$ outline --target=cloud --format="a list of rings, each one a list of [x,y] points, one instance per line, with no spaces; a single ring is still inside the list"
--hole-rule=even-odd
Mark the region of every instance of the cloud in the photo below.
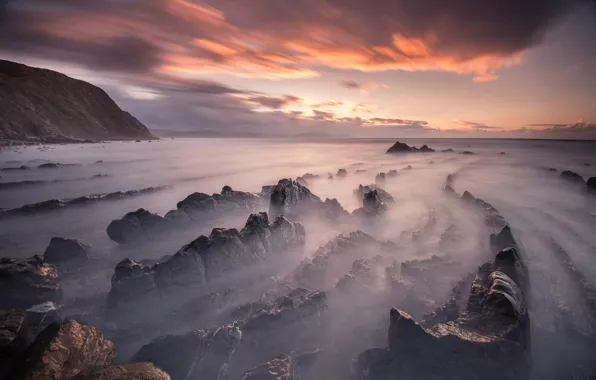
[[[504,128],[497,126],[492,126],[477,122],[462,120],[457,120],[452,122],[452,123],[460,126],[466,128],[473,129],[479,131],[496,130],[500,130]]]
[[[258,95],[254,96],[249,96],[243,99],[248,102],[257,104],[264,107],[277,110],[290,104],[300,103],[302,100],[301,98],[291,95],[286,95],[282,97],[275,97],[263,95]]]
[[[325,102],[316,103],[311,105],[311,109],[312,108],[333,107],[342,106],[346,103],[343,101],[323,101]]]
[[[230,1],[206,0],[139,0],[133,1],[111,0],[24,0],[11,2],[0,9],[0,51],[78,63],[97,70],[152,74],[163,73],[180,75],[220,73],[267,78],[297,78],[317,76],[325,68],[367,71],[404,70],[408,71],[435,70],[473,75],[476,82],[496,79],[501,68],[520,63],[525,51],[541,42],[548,28],[576,5],[588,0],[568,0],[486,1],[479,4],[474,0],[445,1],[441,0],[369,0],[364,7],[361,0],[294,0],[291,4],[274,0]],[[373,82],[361,84],[345,81],[349,88],[373,89]]]
[[[383,88],[387,88],[387,86],[382,84],[379,84],[375,82],[365,82],[361,83],[351,80],[344,80],[340,82],[340,86],[350,89],[354,89],[366,92],[372,90],[374,90],[381,87]]]
[[[566,124],[551,124],[540,123],[536,124],[526,124],[525,127],[548,127],[552,128],[561,127],[565,127],[568,125]]]

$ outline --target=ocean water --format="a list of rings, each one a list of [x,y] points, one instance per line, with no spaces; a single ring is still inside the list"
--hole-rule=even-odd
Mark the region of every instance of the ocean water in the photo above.
[[[109,222],[141,207],[162,215],[192,192],[218,193],[225,184],[242,191],[259,192],[262,186],[274,184],[281,178],[295,178],[306,173],[320,174],[322,179],[308,183],[312,192],[322,198],[335,198],[350,212],[362,205],[352,192],[357,186],[373,184],[376,174],[394,169],[401,175],[381,186],[396,199],[385,218],[359,227],[381,240],[403,241],[403,234],[423,229],[431,217],[437,218],[436,226],[417,244],[404,245],[396,255],[397,261],[443,254],[438,243],[441,234],[453,223],[465,231],[464,240],[452,254],[469,270],[487,260],[481,242],[489,233],[477,216],[467,214],[453,199],[444,196],[441,191],[447,175],[454,175],[454,188],[458,194],[468,191],[493,205],[508,222],[523,249],[530,272],[533,303],[532,322],[547,326],[553,323],[554,309],[562,303],[570,310],[569,322],[582,331],[593,331],[596,322],[574,280],[557,259],[557,250],[564,250],[577,268],[592,286],[596,286],[596,196],[559,179],[560,171],[571,170],[587,179],[596,176],[596,142],[532,140],[405,139],[401,141],[418,147],[425,144],[435,149],[436,153],[388,155],[384,152],[396,141],[388,139],[368,140],[298,141],[233,139],[164,139],[151,142],[115,142],[99,144],[13,147],[0,150],[0,168],[10,168],[26,165],[30,170],[3,170],[0,175],[0,208],[10,209],[51,199],[63,199],[167,185],[165,190],[119,200],[109,200],[53,211],[0,218],[0,256],[25,257],[43,253],[52,236],[78,239],[93,246],[92,254],[106,265],[96,275],[64,291],[69,295],[88,295],[108,291],[112,267],[124,257],[155,258],[174,253],[183,245],[216,227],[242,227],[247,215],[218,220],[173,233],[139,249],[120,247],[109,239],[105,231]],[[307,255],[339,233],[353,231],[354,225],[307,225]],[[327,180],[328,174],[335,175],[339,169],[347,169],[347,178]],[[40,180],[34,184],[7,186],[1,184]],[[49,162],[64,165],[57,168],[37,168]],[[456,152],[444,153],[440,151],[451,148]],[[469,150],[473,155],[459,154]]]

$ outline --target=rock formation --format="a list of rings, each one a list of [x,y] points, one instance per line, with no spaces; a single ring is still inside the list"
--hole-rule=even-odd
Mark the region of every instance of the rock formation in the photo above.
[[[393,203],[395,202],[392,196],[387,192],[383,189],[377,186],[373,185],[366,185],[368,186],[359,185],[359,187],[353,191],[354,195],[360,199],[364,199],[363,198],[365,194],[371,191],[376,190],[379,197],[384,203]]]
[[[89,260],[90,258],[90,252],[91,246],[74,239],[67,239],[59,237],[53,237],[50,242],[44,253],[44,260],[51,264],[58,266],[64,266],[72,264],[79,264]]]
[[[578,174],[572,171],[567,170],[562,172],[561,171],[560,177],[561,179],[573,184],[581,184],[583,185],[585,183],[583,178]]]
[[[101,89],[86,82],[74,79],[60,73],[49,70],[29,67],[15,62],[0,60],[0,102],[3,106],[3,111],[0,117],[0,139],[15,140],[26,140],[44,142],[57,142],[77,140],[110,140],[148,138],[153,138],[148,129],[129,113],[122,111],[114,101]]]
[[[154,380],[171,380],[171,377],[161,369],[156,367],[151,363],[133,363],[129,364],[125,364],[97,367],[84,371],[73,377],[69,380]]]

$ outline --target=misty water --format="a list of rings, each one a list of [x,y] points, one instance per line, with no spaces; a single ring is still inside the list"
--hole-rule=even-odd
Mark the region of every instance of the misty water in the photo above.
[[[448,298],[451,287],[460,278],[492,258],[485,239],[491,231],[482,222],[482,215],[472,212],[442,192],[447,175],[454,175],[453,187],[459,195],[467,191],[493,205],[511,226],[529,268],[531,281],[530,315],[533,329],[553,329],[564,308],[566,323],[587,335],[596,331],[596,320],[574,278],[561,262],[558,250],[563,250],[592,287],[596,283],[596,197],[558,177],[562,170],[572,170],[587,179],[596,176],[596,143],[576,141],[448,139],[401,140],[412,146],[428,145],[437,152],[390,155],[384,154],[395,140],[344,140],[316,142],[234,139],[164,139],[150,142],[115,142],[95,144],[10,147],[0,152],[0,168],[15,168],[25,164],[31,170],[3,170],[0,174],[0,208],[11,209],[52,199],[70,199],[83,196],[163,186],[168,188],[148,194],[71,206],[62,209],[22,215],[8,215],[0,218],[0,256],[23,258],[42,253],[53,236],[77,239],[91,245],[97,269],[85,275],[63,278],[65,298],[97,296],[108,293],[114,266],[124,258],[155,259],[175,253],[179,248],[216,227],[241,228],[249,214],[224,217],[171,232],[140,246],[120,246],[107,237],[106,228],[111,221],[139,208],[163,215],[192,192],[219,193],[224,185],[243,191],[258,193],[263,186],[276,184],[280,178],[296,178],[307,173],[318,174],[322,178],[309,181],[308,188],[321,199],[336,198],[349,213],[362,206],[362,199],[353,194],[358,185],[372,185],[378,173],[396,169],[400,175],[379,185],[396,200],[382,218],[359,224],[325,224],[305,221],[306,245],[303,255],[276,264],[274,275],[282,277],[291,273],[299,262],[339,234],[360,229],[377,239],[397,243],[392,255],[396,262],[447,255],[457,266],[443,271],[426,304],[407,310],[415,317],[438,306]],[[580,344],[540,342],[540,332],[534,335],[533,355],[542,379],[555,376],[569,358],[584,355]],[[329,299],[332,313],[350,313],[362,308],[377,308],[384,317],[393,305],[385,298],[361,299],[354,297]],[[388,322],[365,313],[357,317],[359,327],[351,320],[345,322],[345,329],[365,328],[369,323],[386,332]],[[441,244],[441,237],[452,224],[463,232],[463,239],[452,245]],[[345,332],[339,323],[336,331],[328,331],[327,344],[332,345]],[[57,168],[38,168],[43,163],[61,163]],[[345,179],[335,176],[339,168],[348,171]],[[161,332],[148,332],[144,344]],[[350,270],[352,258],[337,271]],[[377,252],[362,252],[360,258],[373,257]],[[134,353],[139,344],[121,351]],[[380,280],[378,286],[380,293],[385,283]],[[320,371],[333,371],[323,366]],[[455,152],[440,152],[450,148]]]

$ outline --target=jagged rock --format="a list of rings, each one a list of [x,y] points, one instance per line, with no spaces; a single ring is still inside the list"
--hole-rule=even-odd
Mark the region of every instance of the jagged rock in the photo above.
[[[378,272],[377,267],[382,261],[381,256],[375,256],[377,257],[366,259],[358,259],[353,262],[352,267],[345,275],[340,278],[336,286],[337,289],[346,292],[350,292],[356,290],[367,290],[371,289],[375,286],[378,279],[377,272]]]
[[[328,175],[328,180],[334,180],[334,176],[331,174]]]
[[[217,203],[217,208],[224,211],[247,210],[253,210],[259,203],[261,199],[258,195],[253,193],[233,190],[230,186],[224,186],[220,194],[213,194],[212,197]]]
[[[44,253],[44,258],[47,262],[58,266],[73,263],[79,263],[87,261],[90,259],[90,252],[91,246],[74,239],[69,239],[58,237],[53,237],[50,242]]]
[[[129,364],[123,364],[99,367],[84,371],[68,380],[171,380],[171,377],[161,369],[156,367],[153,363],[133,363]]]
[[[591,191],[596,192],[596,177],[592,177],[588,179],[586,184],[589,191]]]
[[[59,303],[62,297],[62,292],[58,272],[54,266],[47,263],[39,256],[35,256],[31,258],[19,260],[20,259],[4,258],[0,258],[0,287],[2,295],[0,298],[0,309],[6,309],[15,308],[22,309],[26,309],[32,306],[48,301]]]
[[[320,175],[316,175],[309,173],[307,173],[303,175],[302,178],[308,181],[309,180],[315,180],[320,178]]]
[[[583,178],[578,174],[572,171],[567,170],[562,172],[561,171],[560,178],[571,183],[576,184],[581,184],[583,185],[585,183]]]
[[[386,177],[387,177],[391,178],[399,176],[399,172],[398,174],[397,170],[393,169],[392,170],[388,170],[390,171],[386,173]]]
[[[31,170],[31,168],[27,166],[23,165],[19,167],[7,167],[0,169],[2,171],[8,171],[25,170]]]
[[[502,228],[500,232],[490,235],[490,242],[491,246],[496,253],[506,248],[513,247],[517,247],[517,244],[509,226],[507,225]]]
[[[183,335],[173,335],[160,337],[143,346],[132,358],[132,362],[151,362],[168,373],[173,380],[196,379],[214,379],[223,378],[231,357],[242,338],[242,332],[238,326],[232,324],[209,330],[195,330]]]
[[[344,169],[339,169],[337,173],[336,172],[336,177],[342,178],[347,176],[347,171]]]
[[[527,379],[530,373],[529,344],[529,319],[525,302],[526,292],[518,283],[527,283],[527,270],[516,250],[510,249],[499,252],[493,263],[487,263],[478,269],[465,310],[457,319],[425,328],[416,323],[407,313],[391,308],[388,335],[388,348],[367,350],[358,357],[355,368],[360,378],[373,380],[382,379],[423,378],[458,379]]]
[[[104,366],[110,363],[114,356],[114,346],[112,342],[104,337],[96,327],[90,326],[84,326],[75,321],[70,321],[64,324],[54,323],[44,329],[27,349],[22,359],[15,366],[12,372],[15,378],[26,380],[48,379],[67,380],[81,372],[97,366]]]
[[[27,313],[13,309],[11,310],[0,310],[0,377],[4,374],[15,359],[19,357],[26,348],[29,342],[28,331],[28,324]]]
[[[342,276],[351,269],[352,261],[365,258],[370,256],[372,252],[381,253],[393,249],[393,244],[381,242],[369,235],[361,231],[356,231],[348,234],[339,235],[315,251],[311,259],[306,259],[300,263],[293,273],[293,278],[299,285],[312,289],[324,289],[335,285]]]
[[[464,202],[475,205],[475,206],[480,208],[484,212],[485,216],[485,221],[487,225],[500,229],[504,227],[506,223],[504,219],[500,214],[497,209],[490,204],[479,198],[475,198],[469,191],[465,191],[461,198]]]
[[[418,149],[418,152],[425,153],[435,152],[435,150],[431,148],[430,149],[427,145],[423,145],[422,147]]]
[[[372,190],[364,194],[363,201],[363,207],[354,211],[354,215],[359,216],[368,217],[381,215],[386,212],[388,208],[384,202],[380,198],[378,194],[377,190]]]
[[[386,180],[386,174],[384,173],[378,173],[375,178],[375,183],[378,184],[384,184]]]
[[[48,301],[38,305],[35,305],[25,310],[27,314],[30,328],[34,336],[49,325],[56,322],[61,323],[62,321],[61,308],[52,302]]]
[[[308,183],[304,178],[300,177],[298,177],[297,179],[296,177],[296,182],[305,187],[308,187]]]
[[[283,215],[290,218],[293,218],[304,212],[310,212],[318,204],[322,203],[320,198],[311,193],[309,189],[290,179],[281,179],[274,188],[271,194],[269,213],[272,216]]]
[[[365,194],[371,191],[376,190],[379,197],[384,203],[393,203],[395,202],[392,196],[387,192],[383,189],[374,185],[366,185],[368,186],[359,185],[359,187],[353,191],[354,195],[361,199],[362,199]]]
[[[412,152],[414,151],[411,147],[404,143],[398,141],[385,152],[388,154],[401,153]]]
[[[265,185],[267,186],[262,186],[262,189],[261,192],[257,195],[261,198],[267,201],[270,201],[270,197],[275,185]]]
[[[165,226],[166,220],[159,215],[153,214],[146,210],[141,208],[136,211],[127,213],[122,219],[112,221],[107,228],[107,233],[111,240],[121,244],[129,243],[135,241],[148,239],[153,233],[158,231]]]
[[[150,267],[146,266],[131,259],[127,258],[120,262],[115,268],[111,281],[112,285],[107,300],[109,308],[117,308],[120,304],[136,300],[147,294],[152,293],[155,289],[154,277]]]

